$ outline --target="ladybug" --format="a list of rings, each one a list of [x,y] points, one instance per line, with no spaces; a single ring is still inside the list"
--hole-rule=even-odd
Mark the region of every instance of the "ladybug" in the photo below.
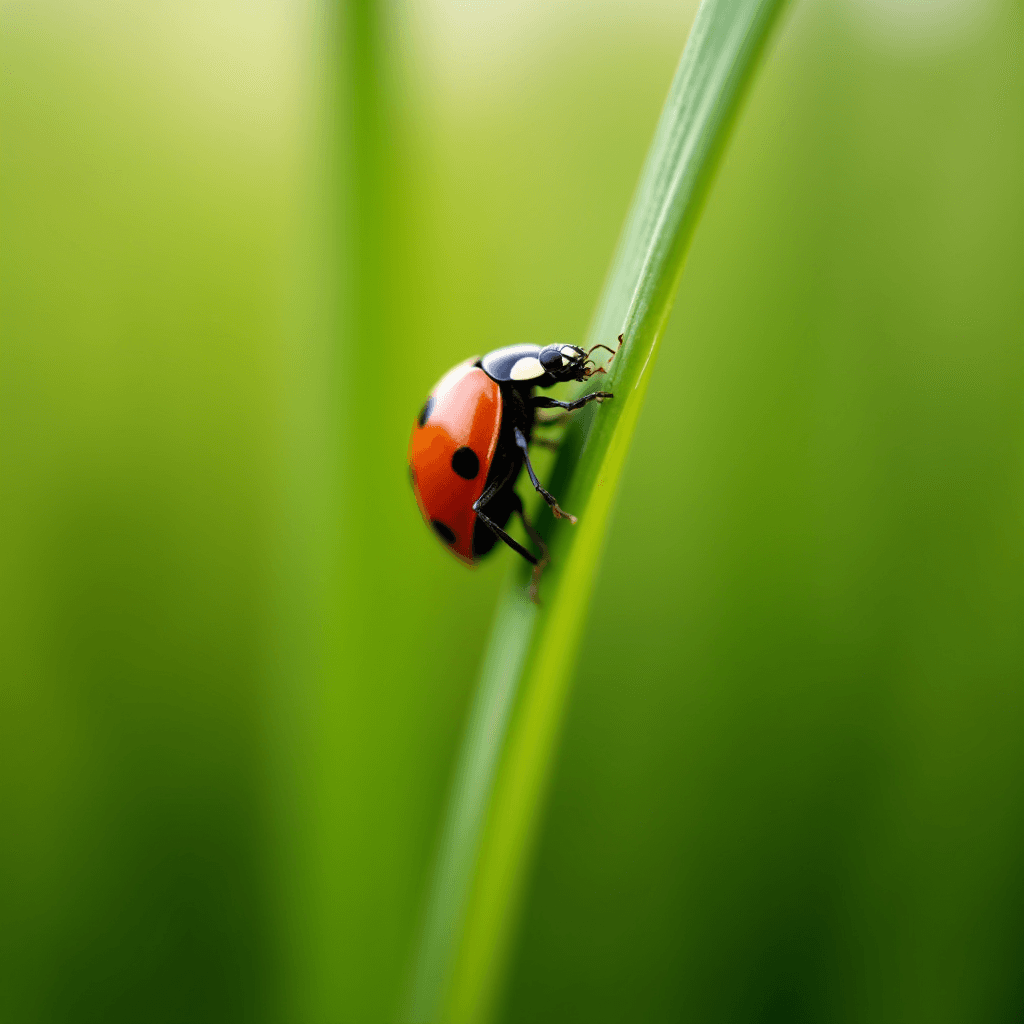
[[[491,550],[499,539],[538,569],[546,563],[546,547],[524,515],[523,504],[513,488],[524,464],[534,487],[558,518],[577,519],[561,509],[554,497],[542,487],[531,464],[529,452],[537,409],[561,409],[563,416],[592,402],[612,398],[611,392],[591,392],[571,403],[533,394],[535,388],[547,388],[561,382],[582,381],[605,369],[594,366],[590,356],[597,347],[616,354],[605,345],[597,345],[588,352],[575,346],[521,344],[497,349],[480,358],[469,359],[448,372],[430,393],[413,426],[408,455],[413,490],[423,518],[455,556],[472,565]],[[512,513],[518,513],[529,536],[541,551],[540,560],[505,531]]]

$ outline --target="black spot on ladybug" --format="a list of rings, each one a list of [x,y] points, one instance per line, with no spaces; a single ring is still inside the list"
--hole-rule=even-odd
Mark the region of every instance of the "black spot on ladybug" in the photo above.
[[[423,427],[432,412],[435,402],[434,396],[430,396],[424,404],[417,418],[418,427]]]
[[[451,545],[455,543],[456,538],[454,533],[451,528],[437,520],[432,520],[431,525],[435,531],[447,544]]]
[[[452,457],[451,463],[453,471],[464,479],[471,480],[478,475],[480,467],[479,459],[472,449],[464,446],[456,450]]]

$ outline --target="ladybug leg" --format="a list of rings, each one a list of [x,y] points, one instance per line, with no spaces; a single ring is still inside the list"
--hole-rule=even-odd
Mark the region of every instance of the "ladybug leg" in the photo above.
[[[549,562],[548,549],[543,540],[526,517],[521,500],[518,495],[513,492],[516,502],[514,508],[519,514],[528,535],[541,551],[541,558],[536,563],[532,574],[529,592],[531,599],[535,604],[539,604],[539,585],[540,575]]]
[[[529,562],[533,565],[537,565],[537,559],[505,531],[489,518],[481,509],[507,482],[507,480],[495,480],[474,503],[472,507],[478,519],[500,539]],[[522,515],[521,501],[518,508]]]
[[[573,402],[564,402],[545,396],[537,396],[531,399],[534,408],[559,408],[569,412],[576,410],[583,407],[592,401],[601,401],[614,397],[613,393],[601,392],[592,392]]]
[[[504,530],[491,520],[480,510],[476,509],[477,518],[494,533],[500,539],[534,566],[538,566],[538,560]]]
[[[576,517],[562,510],[553,496],[542,487],[534,471],[529,459],[528,448],[528,443],[520,427],[514,427],[514,435],[517,446],[522,450],[526,467],[534,487],[549,505],[556,518],[566,518],[574,525],[577,521]],[[538,398],[533,400],[537,402]]]

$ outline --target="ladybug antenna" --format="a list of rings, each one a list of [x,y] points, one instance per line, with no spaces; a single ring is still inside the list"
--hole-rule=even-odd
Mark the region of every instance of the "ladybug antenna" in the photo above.
[[[598,343],[591,347],[591,348],[587,353],[588,356],[597,349],[602,349],[608,352],[613,356],[615,355],[617,350],[614,350],[607,346],[603,344]],[[620,337],[620,344],[621,342],[621,335]]]

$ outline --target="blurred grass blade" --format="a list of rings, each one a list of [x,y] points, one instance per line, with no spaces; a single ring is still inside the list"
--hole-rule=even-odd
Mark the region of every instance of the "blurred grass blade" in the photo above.
[[[543,519],[553,559],[542,583],[543,606],[535,615],[525,598],[526,568],[517,565],[495,621],[454,784],[417,959],[408,1014],[412,1021],[452,1020],[477,1023],[491,1017],[508,956],[520,894],[614,496],[643,401],[653,359],[671,307],[693,229],[747,83],[784,0],[706,0],[700,8],[665,104],[587,344],[612,344],[621,331],[625,341],[601,386],[617,396],[572,426],[563,443],[551,485],[564,507],[579,515],[578,527]]]
[[[420,960],[415,970],[408,1019],[416,1021],[436,1019],[440,995],[450,964],[453,940],[458,934],[477,851],[482,817],[491,794],[493,778],[527,651],[523,638],[530,636],[537,606],[523,599],[518,580],[509,578],[498,606],[495,630],[490,639],[458,763],[442,835],[442,853],[434,872],[420,946]]]

